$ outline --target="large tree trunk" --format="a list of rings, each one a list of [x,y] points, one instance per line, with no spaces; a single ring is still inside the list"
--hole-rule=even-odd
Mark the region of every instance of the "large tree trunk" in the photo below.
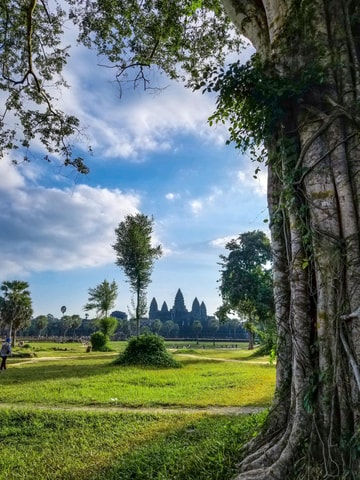
[[[238,480],[288,479],[290,474],[298,473],[300,478],[323,479],[360,478],[359,448],[360,442],[360,241],[359,237],[360,207],[360,144],[359,140],[360,102],[360,8],[358,0],[222,0],[235,24],[253,43],[262,59],[280,76],[300,75],[310,64],[322,71],[322,82],[312,89],[307,89],[297,103],[289,101],[285,124],[279,125],[273,141],[267,140],[270,161],[268,195],[274,262],[274,280],[279,344],[275,401],[264,430],[248,447]],[[278,148],[280,136],[296,146],[296,156]]]

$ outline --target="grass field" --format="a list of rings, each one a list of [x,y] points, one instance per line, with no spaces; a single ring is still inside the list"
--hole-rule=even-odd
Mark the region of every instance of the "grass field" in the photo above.
[[[270,405],[275,385],[275,370],[266,357],[253,357],[244,344],[238,349],[203,348],[175,349],[174,353],[183,366],[179,369],[160,370],[114,366],[111,362],[126,345],[120,342],[111,344],[114,351],[107,354],[87,353],[81,344],[33,344],[27,350],[37,356],[25,359],[14,356],[8,360],[8,370],[0,375],[0,407],[1,434],[0,477],[9,480],[55,479],[88,480],[102,479],[133,480],[226,480],[232,478],[241,447],[260,427],[267,413],[244,415],[228,415],[226,407],[266,407]],[[224,408],[221,413],[212,411],[211,407]]]

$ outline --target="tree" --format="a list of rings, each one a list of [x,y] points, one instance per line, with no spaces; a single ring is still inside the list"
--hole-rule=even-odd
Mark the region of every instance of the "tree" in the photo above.
[[[67,82],[61,74],[69,55],[68,38],[65,46],[63,40],[64,24],[69,25],[69,19],[79,26],[79,41],[87,46],[97,48],[101,57],[109,59],[118,70],[118,79],[122,74],[131,75],[131,66],[138,67],[133,76],[134,84],[147,88],[149,83],[146,75],[150,65],[156,63],[174,78],[179,76],[177,60],[182,59],[185,65],[199,65],[205,72],[215,60],[221,61],[231,46],[238,44],[238,39],[226,28],[229,23],[216,0],[204,1],[217,15],[209,15],[207,10],[196,8],[201,3],[192,1],[160,2],[150,0],[144,3],[133,0],[125,3],[112,0],[100,4],[75,0],[54,3],[32,0],[26,4],[21,0],[4,0],[0,6],[0,42],[1,46],[0,67],[0,88],[4,95],[2,118],[3,122],[0,126],[0,155],[15,150],[22,154],[25,161],[29,161],[28,150],[43,145],[45,161],[53,161],[60,157],[65,166],[72,165],[81,173],[89,173],[83,157],[74,155],[74,142],[81,132],[79,121],[75,116],[62,111],[58,99]]]
[[[278,337],[277,394],[263,434],[251,444],[248,457],[243,461],[238,479],[286,478],[293,469],[294,460],[302,458],[296,467],[304,476],[326,478],[357,478],[359,470],[359,456],[354,453],[354,444],[358,445],[360,377],[358,367],[360,359],[360,325],[359,320],[360,288],[359,206],[360,179],[358,173],[359,144],[358,109],[360,42],[360,7],[358,2],[338,0],[323,2],[225,0],[234,22],[251,40],[257,49],[257,55],[246,66],[234,65],[219,81],[218,119],[231,122],[231,139],[255,150],[263,142],[266,147],[269,180],[268,197],[272,243],[276,313]]]
[[[62,333],[63,337],[63,341],[65,341],[66,334],[71,327],[72,329],[73,321],[72,317],[68,315],[64,315],[60,320],[60,326]]]
[[[48,316],[44,315],[39,315],[41,316],[38,316],[33,320],[34,324],[40,338],[41,333],[47,326],[49,322]]]
[[[360,178],[358,171],[359,145],[359,111],[360,5],[356,0],[222,0],[237,31],[249,38],[258,52],[246,66],[236,63],[219,71],[225,55],[241,43],[216,0],[136,1],[85,2],[71,1],[70,16],[80,26],[80,42],[94,46],[118,68],[118,74],[130,73],[130,65],[137,66],[133,81],[148,86],[146,71],[151,64],[156,64],[173,78],[183,77],[190,86],[219,94],[216,114],[209,122],[222,121],[230,126],[230,140],[239,148],[248,148],[268,170],[268,197],[273,256],[274,287],[278,342],[277,383],[275,401],[264,430],[250,445],[248,455],[242,462],[239,480],[287,478],[294,467],[309,469],[302,476],[314,479],[318,470],[320,478],[355,478],[359,469],[357,450],[360,418],[359,404],[360,378],[358,367],[360,360],[359,204]],[[58,145],[65,145],[75,123],[71,118],[59,123],[54,100],[46,89],[49,79],[61,74],[66,52],[59,47],[63,9],[51,13],[45,3],[8,1],[1,3],[1,90],[9,95],[4,109],[21,119],[22,128],[6,128],[6,121],[0,126],[2,148],[28,148],[30,140],[38,136],[47,148],[47,129]],[[15,142],[13,135],[24,130],[23,139]],[[65,147],[65,164],[71,158]],[[50,124],[55,116],[55,128]]]
[[[214,337],[219,329],[219,320],[216,318],[211,318],[208,323],[208,328],[211,333]]]
[[[88,303],[84,306],[84,310],[89,311],[95,309],[98,316],[103,317],[108,317],[108,312],[115,307],[115,304],[118,293],[118,286],[114,280],[110,283],[105,279],[102,283],[98,285],[94,288],[90,288],[88,291],[89,296]]]
[[[75,314],[71,316],[71,327],[73,330],[73,337],[75,337],[75,333],[76,329],[78,329],[82,324],[82,319],[79,314]]]
[[[192,324],[191,328],[192,328],[193,333],[195,334],[196,340],[197,342],[198,340],[199,335],[202,330],[202,325],[200,320],[195,320]]]
[[[98,322],[99,327],[101,332],[106,336],[110,338],[115,332],[118,326],[119,322],[116,318],[112,317],[104,317],[106,318],[101,318]]]
[[[173,334],[175,337],[179,330],[179,329],[178,325],[173,321],[171,320],[167,320],[169,321],[165,321],[162,325],[162,329],[165,337],[169,337]]]
[[[158,335],[160,331],[161,330],[163,325],[160,319],[156,319],[152,322],[151,327],[152,331],[156,334]]]
[[[16,334],[19,329],[24,328],[30,324],[31,318],[33,313],[32,304],[28,282],[16,280],[14,281],[4,281],[1,286],[1,290],[3,295],[0,299],[0,313],[2,322],[8,327],[8,334],[12,341],[12,345],[15,345],[16,341]]]
[[[273,284],[272,286],[271,270],[267,266],[271,258],[270,242],[264,232],[258,230],[244,233],[227,243],[225,248],[231,252],[226,256],[221,254],[221,279],[219,288],[223,302],[216,315],[221,319],[226,319],[229,312],[237,313],[246,319],[244,327],[249,334],[249,349],[253,348],[256,329],[262,325],[264,330],[273,323],[274,317]]]
[[[137,336],[140,332],[140,317],[146,313],[146,296],[147,288],[151,281],[151,276],[154,260],[160,257],[162,253],[160,245],[153,247],[151,243],[154,219],[140,213],[133,215],[127,215],[124,220],[118,226],[115,231],[116,237],[116,241],[113,247],[116,253],[116,264],[121,267],[126,275],[132,291],[135,296],[135,316],[137,327]]]

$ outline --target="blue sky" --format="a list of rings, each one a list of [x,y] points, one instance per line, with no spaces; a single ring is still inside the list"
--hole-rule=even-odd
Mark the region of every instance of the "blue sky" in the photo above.
[[[163,75],[151,74],[155,85],[166,88],[156,91],[125,89],[120,100],[118,87],[113,77],[115,71],[97,66],[98,60],[93,52],[77,47],[71,50],[71,58],[64,75],[71,87],[59,93],[59,106],[80,118],[85,136],[79,139],[79,154],[86,144],[92,145],[93,154],[86,159],[91,173],[83,177],[68,168],[42,162],[40,148],[31,152],[31,163],[14,167],[8,157],[0,160],[0,193],[2,208],[0,212],[0,280],[24,280],[29,283],[35,315],[51,313],[59,318],[61,305],[67,306],[67,313],[84,315],[83,307],[88,299],[88,289],[93,288],[105,279],[118,282],[119,292],[116,309],[127,312],[131,304],[131,292],[122,271],[115,264],[115,253],[111,246],[115,240],[114,230],[125,215],[140,211],[155,218],[154,242],[163,244],[164,255],[155,264],[148,292],[148,304],[155,295],[160,306],[164,300],[171,309],[178,287],[183,291],[186,305],[190,309],[194,298],[205,302],[210,316],[222,302],[217,291],[219,275],[219,255],[226,252],[224,248],[226,241],[245,231],[267,228],[263,220],[267,218],[266,195],[266,174],[263,170],[256,180],[253,176],[255,165],[232,146],[225,146],[227,135],[225,127],[210,127],[206,122],[216,106],[213,96],[188,91],[180,84],[172,83]]]

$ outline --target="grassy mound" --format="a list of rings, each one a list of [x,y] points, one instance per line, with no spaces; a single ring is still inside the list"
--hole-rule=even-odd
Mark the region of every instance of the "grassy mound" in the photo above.
[[[138,337],[134,337],[130,339],[125,349],[113,363],[117,365],[126,365],[147,366],[161,368],[177,368],[181,367],[181,364],[175,360],[171,354],[167,350],[163,338],[152,334],[143,334]]]

